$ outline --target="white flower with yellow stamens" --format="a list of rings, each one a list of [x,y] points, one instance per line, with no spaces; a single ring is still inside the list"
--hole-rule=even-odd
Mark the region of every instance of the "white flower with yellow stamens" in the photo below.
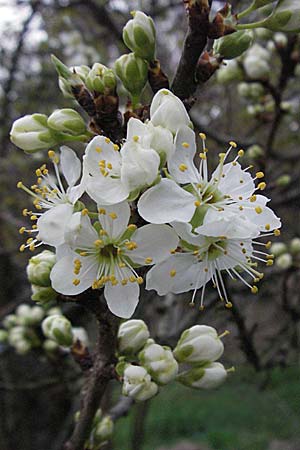
[[[104,287],[104,294],[109,308],[115,315],[126,318],[131,317],[137,305],[139,297],[139,284],[144,281],[136,272],[133,267],[158,264],[169,256],[171,249],[177,248],[178,240],[176,232],[167,225],[146,225],[138,229],[132,224],[128,225],[130,217],[130,207],[126,201],[112,206],[98,206],[100,227],[94,228],[89,217],[80,213],[75,213],[65,234],[66,246],[60,251],[59,260],[53,268],[51,274],[52,287],[58,292],[67,295],[76,295],[91,287],[96,289]]]
[[[256,270],[257,261],[262,261],[269,265],[273,263],[272,255],[265,252],[254,250],[255,244],[269,248],[269,244],[263,244],[256,240],[260,236],[259,227],[255,225],[244,217],[232,213],[232,216],[223,217],[219,220],[197,227],[194,233],[190,224],[174,222],[173,226],[181,239],[180,251],[173,254],[167,259],[153,268],[148,272],[146,288],[156,290],[160,296],[170,292],[179,293],[194,290],[191,303],[194,303],[198,289],[202,289],[200,300],[200,309],[203,309],[203,304],[206,284],[211,280],[216,288],[220,298],[224,301],[227,308],[232,306],[227,296],[222,272],[226,272],[232,278],[241,280],[255,294],[258,290],[256,284],[264,275]],[[244,275],[251,277],[253,282],[248,282]]]
[[[49,174],[46,163],[36,170],[37,182],[30,189],[24,186],[22,182],[18,182],[18,186],[28,193],[34,198],[33,203],[38,212],[33,212],[26,209],[23,210],[23,216],[29,216],[32,221],[38,220],[29,231],[24,227],[20,228],[20,233],[28,232],[30,234],[37,233],[37,239],[29,238],[27,242],[20,247],[21,252],[28,246],[32,251],[37,245],[46,244],[56,247],[63,244],[65,228],[72,216],[74,209],[74,205],[82,195],[85,187],[83,182],[76,186],[75,185],[81,174],[81,163],[74,151],[63,145],[60,152],[60,159],[53,150],[49,150],[49,156],[52,161],[55,171],[55,176]],[[60,175],[60,169],[69,187],[65,188]],[[48,210],[45,213],[40,211],[44,209]]]
[[[236,158],[229,163],[225,164],[231,150],[237,146],[234,142],[229,142],[230,146],[227,152],[219,155],[220,163],[209,178],[207,162],[207,150],[205,146],[205,135],[201,133],[200,136],[203,141],[203,149],[199,155],[201,160],[199,170],[193,162],[196,150],[195,134],[189,127],[185,126],[179,129],[176,135],[175,142],[176,149],[173,157],[168,160],[168,168],[171,178],[162,179],[159,183],[145,192],[141,197],[138,204],[139,213],[147,221],[153,223],[168,223],[175,221],[188,222],[192,221],[193,227],[216,220],[220,213],[225,214],[234,212],[245,215],[249,220],[260,225],[261,230],[269,231],[280,227],[281,223],[270,208],[266,206],[268,199],[255,193],[265,189],[266,183],[261,180],[263,173],[259,171],[253,179],[247,169],[243,170],[237,160],[243,154],[243,150],[239,150]],[[255,186],[255,179],[259,180],[258,187]]]

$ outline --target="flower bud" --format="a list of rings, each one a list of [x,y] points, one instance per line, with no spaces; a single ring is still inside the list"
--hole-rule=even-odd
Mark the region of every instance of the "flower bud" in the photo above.
[[[239,80],[243,79],[243,73],[239,65],[236,60],[230,60],[226,62],[226,65],[222,66],[221,67],[217,72],[217,81],[221,84],[226,84],[232,81]]]
[[[191,387],[197,389],[213,389],[217,387],[223,383],[227,377],[227,372],[222,364],[214,362],[204,367],[196,367],[182,373],[177,377],[178,381],[186,386]]]
[[[57,295],[57,294],[50,285],[49,287],[44,287],[32,284],[31,286],[32,292],[31,299],[36,302],[44,304],[56,299]]]
[[[9,334],[8,339],[10,345],[15,346],[16,343],[21,340],[26,340],[26,327],[18,325],[13,327],[9,330]]]
[[[187,112],[184,105],[181,100],[177,97],[170,91],[166,89],[162,89],[157,92],[153,98],[150,109],[150,116],[151,122],[155,127],[160,126],[167,129],[175,135],[179,128],[184,125],[191,126],[191,121]]]
[[[223,354],[224,346],[215,329],[211,327],[203,325],[196,325],[184,331],[181,336],[173,353],[178,362],[195,363],[203,363],[216,360]]]
[[[259,23],[259,26],[267,28],[274,31],[292,32],[296,33],[300,31],[300,4],[298,0],[279,0],[275,6],[270,16],[266,18],[266,19]]]
[[[75,343],[77,339],[78,340],[86,347],[89,345],[89,340],[88,335],[86,331],[83,327],[73,327],[72,329],[73,335],[73,339]]]
[[[30,342],[23,339],[20,339],[13,345],[15,349],[15,350],[18,354],[23,355],[27,354],[31,349],[31,345]]]
[[[137,11],[133,13],[133,19],[129,20],[125,26],[123,30],[123,39],[127,47],[138,56],[151,62],[155,59],[155,41],[156,33],[154,23],[152,19],[141,11]]]
[[[73,336],[72,327],[70,321],[66,317],[59,315],[51,315],[45,319],[42,323],[42,328],[44,335],[48,338],[54,340],[58,344],[62,346],[70,347],[73,342]]]
[[[284,48],[287,46],[288,42],[288,40],[287,35],[281,32],[278,32],[274,34],[273,38],[275,43],[278,48]]]
[[[121,354],[135,354],[146,344],[147,340],[150,336],[148,328],[144,321],[140,320],[128,320],[120,325],[118,332],[118,349]]]
[[[18,324],[18,319],[16,315],[14,314],[9,314],[4,318],[2,323],[5,328],[8,329],[9,329],[13,327]]]
[[[123,55],[116,60],[115,65],[115,69],[116,73],[122,82],[127,91],[128,91],[134,99],[139,98],[146,84],[148,75],[148,66],[146,62],[142,59],[135,55],[133,53]]]
[[[129,364],[126,368],[124,372],[124,377],[122,393],[123,395],[128,396],[138,401],[143,401],[147,400],[157,394],[158,388],[157,384],[151,381],[151,378],[146,369],[142,367]]]
[[[275,263],[277,267],[283,270],[287,270],[288,269],[292,266],[293,262],[292,255],[288,253],[284,253],[276,258]]]
[[[291,176],[287,174],[284,174],[282,175],[276,179],[276,185],[279,187],[286,187],[290,184],[291,180]]]
[[[281,242],[276,242],[272,244],[270,248],[270,253],[277,257],[285,253],[287,253],[287,247],[285,243]]]
[[[89,66],[83,65],[81,66],[77,66],[69,67],[69,71],[76,77],[77,75],[77,80],[78,84],[83,83],[85,83],[86,79],[87,76],[90,70]],[[61,76],[59,76],[59,87],[65,98],[73,98],[72,88],[70,82],[66,79]]]
[[[246,75],[251,79],[268,79],[270,74],[270,67],[269,65],[270,53],[259,45],[255,43],[247,53],[244,59],[243,64]]]
[[[116,86],[116,79],[113,70],[108,68],[100,63],[95,63],[92,68],[89,72],[86,78],[86,86],[90,91],[94,91],[100,94],[108,94],[114,90]]]
[[[48,250],[44,250],[44,251],[30,258],[29,262],[26,269],[27,273],[28,279],[32,284],[43,287],[47,287],[51,286],[50,273],[53,267],[56,262],[56,257],[54,253]]]
[[[252,145],[247,149],[246,156],[248,159],[252,159],[252,160],[260,158],[264,155],[264,151],[262,147],[258,145]]]
[[[215,41],[213,49],[214,49],[214,52],[218,54],[225,59],[229,60],[235,58],[239,56],[247,50],[251,45],[253,41],[253,36],[252,32],[240,30],[231,34],[222,37],[216,40]]]
[[[106,416],[97,424],[92,433],[92,440],[94,444],[98,445],[107,441],[112,437],[114,425],[112,419],[108,416]]]
[[[43,343],[43,348],[46,353],[50,353],[50,354],[55,352],[59,349],[59,345],[54,341],[50,339],[46,339]]]
[[[290,241],[290,250],[293,255],[296,255],[300,253],[300,238],[296,237]]]
[[[0,344],[5,343],[8,341],[8,332],[6,330],[0,329]]]
[[[30,307],[29,305],[25,304],[20,304],[16,310],[16,314],[18,319],[18,323],[21,325],[28,326],[35,325],[40,323],[44,317],[44,309],[38,306]]]
[[[48,149],[52,146],[56,145],[56,140],[49,129],[47,123],[47,116],[42,114],[34,114],[32,115],[27,115],[20,118],[15,121],[10,132],[10,138],[13,144],[20,148],[26,152],[31,153],[44,149]]]
[[[139,359],[141,363],[147,370],[155,382],[161,385],[167,384],[175,378],[178,372],[178,364],[176,361],[170,348],[159,345],[155,343],[149,343],[139,354]]]
[[[65,109],[60,109],[56,110],[52,113],[48,119],[47,123],[50,128],[56,131],[74,135],[74,136],[84,134],[86,131],[86,125],[82,117],[74,110],[67,108]]]

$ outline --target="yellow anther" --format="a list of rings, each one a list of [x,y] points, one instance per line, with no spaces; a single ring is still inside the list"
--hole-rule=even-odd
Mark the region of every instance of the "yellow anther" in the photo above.
[[[171,269],[169,273],[171,277],[175,277],[176,273],[177,273],[175,269]]]
[[[112,286],[116,286],[118,284],[118,280],[114,279],[112,281],[111,279],[111,284]]]
[[[112,168],[112,164],[111,163],[107,163],[107,167],[110,171]]]
[[[43,180],[42,179],[40,176],[38,179],[37,177],[37,184],[41,184]]]
[[[134,142],[138,142],[139,140],[139,136],[135,135],[134,137],[133,135],[133,140]]]
[[[24,251],[26,247],[25,244],[23,244],[19,247],[19,251],[22,252]]]
[[[101,153],[102,152],[102,148],[98,146],[95,148],[95,149],[97,153]]]
[[[259,190],[264,190],[266,187],[266,183],[264,182],[262,182],[257,185],[259,186],[257,186]]]
[[[206,308],[205,307],[204,305],[200,305],[199,308],[200,311],[202,311]]]
[[[195,206],[198,207],[202,204],[201,203],[199,200],[196,200],[194,203]]]
[[[238,197],[239,200],[243,200],[243,197],[241,196]]]
[[[118,218],[116,217],[118,217],[116,213],[112,212],[108,214],[110,215],[109,216],[114,220]]]
[[[133,250],[137,248],[138,247],[136,243],[137,242],[131,241],[127,242],[126,241],[125,246],[126,246],[128,250]]]
[[[240,179],[240,184],[243,184],[244,182],[244,180],[242,179]]]
[[[127,285],[128,281],[128,279],[123,279],[121,282],[121,283],[123,286]]]
[[[94,245],[97,247],[101,247],[103,243],[103,240],[98,239],[94,241]]]
[[[233,166],[236,166],[237,164],[236,160],[235,162],[234,160],[232,163]]]
[[[32,242],[29,246],[29,250],[32,251],[36,250],[35,249],[35,244],[33,243]]]
[[[199,155],[200,159],[205,160],[207,159],[206,154],[201,152],[200,154],[199,152]]]
[[[111,141],[110,139],[106,137],[105,140],[105,141],[108,145]]]
[[[120,262],[119,265],[120,268],[122,268],[126,267],[126,264],[124,262]]]
[[[256,173],[256,178],[258,178],[259,179],[264,177],[264,173],[261,171]]]
[[[265,227],[266,230],[269,231],[271,227],[270,228],[270,224],[266,224]]]
[[[199,250],[194,250],[193,253],[194,256],[198,256],[199,254]]]
[[[270,248],[272,244],[271,240],[270,242],[269,240],[265,245],[266,249],[270,249]]]
[[[82,256],[84,257],[87,256],[87,252],[83,251],[79,253],[81,257]]]
[[[206,134],[201,132],[200,134],[199,132],[199,137],[203,140],[207,139],[206,138]]]
[[[239,205],[239,210],[242,211],[244,209],[242,205],[240,207]]]
[[[49,158],[53,159],[56,155],[54,151],[53,150],[49,150],[48,153]]]
[[[28,214],[28,209],[26,208],[22,210],[22,214],[25,218]]]
[[[35,224],[33,224],[32,227],[32,229],[37,229],[37,225]]]
[[[33,240],[33,238],[31,237],[27,239],[26,242],[28,244],[32,242]]]
[[[75,285],[76,286],[80,284],[80,280],[78,278],[74,278],[72,282],[74,286]]]
[[[232,141],[230,141],[229,144],[231,147],[236,148],[237,146],[236,142]]]
[[[23,184],[20,180],[17,184],[17,188],[22,188],[23,186]]]
[[[274,231],[274,235],[277,237],[280,236],[281,233],[279,229],[275,229]]]
[[[98,162],[98,166],[103,169],[105,169],[106,165],[106,164],[105,160],[102,160]]]
[[[176,253],[176,249],[171,249],[170,252],[171,254],[175,254]]]
[[[131,231],[135,231],[137,228],[138,227],[134,224],[129,224],[127,227],[128,230]]]
[[[105,215],[106,215],[106,210],[103,208],[99,208],[98,212],[100,213],[98,214]]]
[[[36,215],[31,215],[30,220],[32,220],[33,221],[38,219]]]
[[[183,142],[182,145],[182,147],[187,148],[191,147],[190,146],[190,144],[186,142]]]
[[[40,177],[42,175],[42,171],[40,169],[36,169],[35,174],[36,172],[36,176]]]
[[[272,266],[274,262],[273,259],[270,259],[266,261],[266,265],[268,266]]]
[[[258,287],[256,286],[252,286],[251,291],[253,294],[257,294],[258,292]]]
[[[180,171],[185,172],[188,168],[186,164],[183,163],[178,166],[178,167]]]
[[[129,281],[133,283],[134,282],[136,281],[136,277],[133,275],[132,274],[129,278]]]
[[[226,308],[231,309],[233,306],[232,302],[226,302],[225,305]]]
[[[83,265],[82,264],[80,260],[79,259],[75,259],[74,261],[74,265],[79,266]]]
[[[153,258],[149,257],[148,257],[146,258],[145,259],[145,264],[151,264],[153,262]]]
[[[256,208],[255,206],[255,211],[257,214],[261,214],[263,211],[262,207],[258,206]]]
[[[25,232],[26,228],[25,227],[21,227],[19,230],[19,233],[22,234]]]
[[[87,208],[85,208],[81,211],[81,215],[84,216],[88,215],[89,212]]]
[[[219,153],[219,155],[218,155],[220,160],[223,160],[225,158],[226,154],[224,153]]]
[[[136,278],[136,280],[139,285],[143,283],[144,281],[144,279],[140,276]]]
[[[269,259],[273,259],[276,257],[272,254],[266,256],[267,260]]]
[[[119,150],[119,146],[116,144],[114,144],[113,147],[115,151],[118,151]]]
[[[245,152],[243,151],[245,150],[241,149],[238,151],[238,155],[239,157],[243,157]]]
[[[99,232],[100,236],[104,236],[108,234],[107,233],[104,229],[101,229]]]
[[[249,202],[255,202],[257,198],[256,195],[252,195],[249,200],[251,201]]]

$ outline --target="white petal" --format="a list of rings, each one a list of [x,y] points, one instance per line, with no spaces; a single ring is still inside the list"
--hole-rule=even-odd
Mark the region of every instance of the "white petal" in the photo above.
[[[64,176],[69,186],[74,186],[78,180],[80,176],[81,172],[81,163],[75,152],[70,148],[66,146],[62,146],[60,149],[61,153],[60,157],[61,169]]]
[[[54,290],[65,295],[76,295],[88,289],[96,278],[98,266],[96,259],[92,257],[81,257],[77,254],[73,252],[73,256],[69,255],[59,260],[54,266],[50,275],[51,283]],[[79,259],[82,264],[80,272],[78,275],[74,275],[74,263],[75,259]],[[79,279],[80,283],[77,285],[73,284],[74,279]]]
[[[168,168],[170,173],[178,183],[186,184],[193,182],[200,182],[200,177],[199,173],[196,168],[193,161],[195,155],[196,149],[195,134],[193,130],[186,126],[179,129],[176,135],[175,140],[175,152],[173,156],[169,159],[168,164]],[[187,168],[184,170],[180,170],[180,166],[182,168]]]
[[[181,253],[182,254],[173,255],[161,263],[154,266],[147,274],[146,290],[155,289],[159,295],[165,295],[170,292],[175,293],[179,293],[186,292],[193,289],[201,287],[204,284],[205,280],[208,281],[209,277],[204,270],[204,263],[198,263],[193,255]]]
[[[195,199],[193,195],[178,186],[174,181],[167,179],[163,179],[160,183],[149,189],[142,195],[138,203],[138,210],[140,215],[149,222],[158,224],[167,223],[174,221],[188,222],[192,217],[196,208],[194,204]]]
[[[127,141],[132,140],[133,137],[136,136],[142,137],[148,134],[148,128],[146,124],[135,118],[131,118],[128,122],[127,129],[127,135],[126,139]]]
[[[120,153],[114,149],[113,143],[103,136],[97,136],[93,138],[86,148],[84,160],[84,164],[88,170],[91,175],[96,176],[103,176],[100,171],[99,166],[99,161],[105,161],[106,167],[109,162],[113,167],[108,171],[112,170],[114,174],[118,173],[120,172],[121,158]]]
[[[281,226],[281,222],[279,218],[275,214],[272,209],[266,206],[266,204],[269,200],[265,197],[257,194],[255,202],[249,202],[247,208],[245,208],[243,212],[247,219],[259,227],[260,231],[268,231],[280,228]],[[262,211],[259,213],[254,209],[260,207]]]
[[[120,179],[116,178],[105,177],[101,176],[102,177],[89,177],[87,180],[86,191],[91,198],[98,203],[105,205],[110,205],[121,202],[127,198],[129,194],[129,191],[126,186],[122,183]]]
[[[38,235],[41,240],[46,244],[54,246],[58,246],[64,243],[64,236],[65,228],[72,216],[73,212],[73,206],[69,204],[61,204],[51,208],[40,217],[37,222]]]
[[[98,239],[98,234],[94,227],[93,227],[90,219],[87,215],[83,215],[79,212],[74,214],[70,219],[68,224],[65,230],[65,242],[69,245],[74,249],[84,249],[93,248],[94,241]]]
[[[137,249],[127,252],[127,254],[134,263],[145,265],[145,258],[151,258],[152,260],[150,264],[155,264],[162,261],[170,256],[170,251],[177,248],[179,240],[177,235],[173,229],[167,225],[159,225],[149,224],[140,228],[132,235],[131,240],[137,244]]]
[[[98,215],[99,221],[103,229],[107,232],[109,237],[113,239],[117,239],[123,234],[127,227],[130,217],[130,208],[128,202],[122,202],[117,204],[109,206],[104,205],[98,205],[98,210],[102,209],[106,212]]]
[[[112,313],[119,317],[126,318],[130,318],[133,314],[135,310],[139,300],[139,293],[140,289],[138,284],[135,282],[129,282],[125,285],[123,285],[119,282],[123,279],[128,279],[132,274],[131,270],[127,268],[119,269],[119,271],[115,275],[117,280],[119,280],[118,284],[113,286],[110,282],[105,285],[104,294],[106,300],[109,308]]]
[[[75,204],[80,197],[82,196],[85,191],[86,186],[84,182],[82,181],[79,185],[70,187],[67,191],[67,194],[68,198],[72,204]]]
[[[180,99],[173,94],[169,91],[165,89],[161,89],[154,97],[151,104],[150,111],[150,115],[151,121],[154,126],[160,126],[164,127],[168,129],[175,134],[180,126],[190,124],[190,119],[184,106]]]
[[[221,177],[218,186],[218,190],[225,194],[230,195],[234,198],[241,196],[245,198],[249,197],[253,193],[255,186],[253,179],[250,173],[243,171],[239,163],[237,161],[234,166],[232,163],[225,164],[223,168]],[[218,178],[220,175],[219,165],[210,178]]]
[[[259,235],[259,231],[257,225],[249,221],[244,215],[240,215],[231,213],[223,214],[216,211],[216,216],[214,221],[208,222],[197,228],[195,231],[200,234],[206,236],[214,236],[212,237],[224,236],[227,238],[242,239],[249,238],[253,238]]]
[[[202,235],[198,235],[192,232],[192,225],[188,223],[178,222],[172,222],[171,224],[172,226],[180,237],[180,238],[189,243],[193,245],[200,246],[204,244],[205,240]]]

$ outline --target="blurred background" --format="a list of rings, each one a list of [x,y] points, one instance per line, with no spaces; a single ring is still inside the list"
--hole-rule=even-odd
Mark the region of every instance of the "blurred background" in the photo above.
[[[222,362],[228,367],[235,366],[236,370],[225,384],[215,391],[194,391],[175,385],[167,387],[154,401],[133,407],[127,417],[118,420],[114,441],[109,448],[120,450],[299,450],[300,446],[300,381],[299,358],[300,336],[300,240],[300,137],[299,133],[300,95],[300,36],[264,31],[256,31],[255,42],[266,51],[257,58],[265,63],[263,78],[251,77],[246,69],[245,56],[219,69],[215,75],[198,89],[198,101],[190,112],[196,129],[207,134],[210,162],[214,164],[220,151],[225,151],[230,140],[236,141],[245,151],[243,164],[265,172],[267,185],[266,194],[271,200],[271,206],[283,220],[282,233],[272,251],[278,257],[273,267],[267,267],[257,295],[251,294],[245,285],[228,281],[228,290],[235,308],[226,311],[212,288],[207,294],[206,309],[202,312],[188,306],[191,295],[156,297],[153,292],[144,294],[136,316],[144,318],[159,342],[173,345],[183,329],[196,323],[212,325],[221,333],[226,329],[231,333],[225,339],[225,351]],[[122,28],[130,17],[130,11],[139,9],[150,15],[156,23],[158,57],[165,72],[172,78],[180,57],[186,26],[183,2],[179,0],[146,0],[142,1],[118,0],[0,0],[0,219],[0,322],[22,303],[30,303],[31,293],[25,270],[30,255],[17,252],[23,240],[17,230],[25,224],[22,209],[28,207],[29,199],[15,187],[20,178],[28,186],[35,180],[34,170],[44,161],[45,154],[41,152],[28,156],[10,143],[9,132],[12,122],[20,116],[37,112],[49,115],[56,108],[70,107],[79,110],[72,100],[64,98],[59,91],[56,73],[50,59],[52,52],[68,66],[89,65],[97,61],[111,67],[116,58],[126,51],[122,41]],[[59,450],[72,428],[73,416],[78,407],[82,378],[78,368],[67,354],[58,359],[48,357],[40,350],[32,350],[21,356],[11,346],[0,344],[0,450]],[[76,326],[86,326],[92,342],[94,333],[92,318],[78,306],[64,306],[64,311]],[[231,1],[235,11],[242,11],[250,1]],[[112,388],[106,400],[107,404],[119,395],[119,386]],[[225,4],[220,1],[213,1],[214,12]],[[151,101],[151,91],[144,92],[144,103]]]

